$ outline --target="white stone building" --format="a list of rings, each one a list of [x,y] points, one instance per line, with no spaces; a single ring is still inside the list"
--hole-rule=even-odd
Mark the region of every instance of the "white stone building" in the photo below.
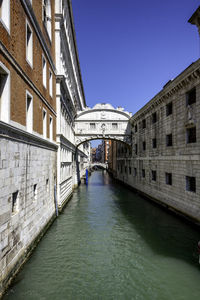
[[[71,195],[74,187],[78,184],[87,166],[87,157],[90,156],[90,144],[86,143],[77,148],[75,147],[74,124],[74,119],[78,111],[82,111],[86,107],[78,56],[73,22],[71,1],[63,1],[57,0],[55,8],[55,32],[56,54],[56,63],[57,75],[56,90],[57,112],[57,142],[59,146],[57,158],[57,184],[58,206],[61,209]]]

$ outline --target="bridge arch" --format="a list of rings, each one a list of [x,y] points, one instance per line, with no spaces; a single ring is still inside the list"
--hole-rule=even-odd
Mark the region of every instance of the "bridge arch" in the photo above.
[[[124,110],[123,108],[119,107],[115,109],[112,105],[104,103],[96,104],[92,109],[87,107],[84,111],[79,111],[75,119],[75,143],[77,147],[83,143],[90,140],[101,139],[107,139],[119,141],[124,143],[130,146],[131,144],[131,127],[129,121],[132,115],[132,114]]]

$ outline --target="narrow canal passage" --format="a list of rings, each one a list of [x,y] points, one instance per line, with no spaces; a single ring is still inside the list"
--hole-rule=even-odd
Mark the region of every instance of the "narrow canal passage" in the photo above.
[[[93,173],[89,180],[89,186],[81,185],[64,211],[51,227],[17,278],[4,299],[26,300],[63,299],[114,299],[161,300],[200,300],[200,268],[197,255],[197,243],[200,238],[198,231],[182,221],[167,213],[155,205],[115,182],[105,172],[99,171]]]

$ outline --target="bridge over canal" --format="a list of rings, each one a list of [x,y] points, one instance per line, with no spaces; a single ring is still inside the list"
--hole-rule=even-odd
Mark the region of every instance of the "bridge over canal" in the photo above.
[[[119,141],[126,143],[130,146],[131,144],[131,128],[129,123],[130,117],[131,119],[132,114],[124,110],[123,108],[119,107],[115,109],[112,105],[104,103],[96,104],[92,109],[87,107],[84,111],[79,111],[75,120],[75,143],[77,147],[81,144],[87,141],[97,139],[107,139]]]

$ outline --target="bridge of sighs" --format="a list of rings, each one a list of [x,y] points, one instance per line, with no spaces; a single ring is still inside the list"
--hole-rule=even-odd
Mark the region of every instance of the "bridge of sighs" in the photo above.
[[[112,105],[103,103],[101,104],[96,104],[92,109],[87,107],[84,111],[80,111],[77,115],[75,122],[75,139],[76,147],[83,143],[90,140],[99,139],[107,139],[119,141],[123,142],[131,146],[131,128],[129,123],[130,117],[131,119],[132,114],[124,110],[123,108],[119,107],[115,109]]]

